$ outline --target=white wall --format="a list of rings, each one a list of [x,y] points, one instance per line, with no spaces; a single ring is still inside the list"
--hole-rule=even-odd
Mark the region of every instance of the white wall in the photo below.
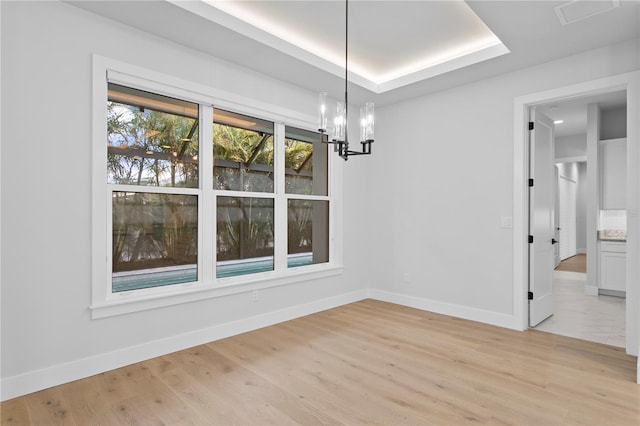
[[[1,215],[2,209],[1,194],[0,197],[0,309],[2,305],[1,292],[2,294],[2,260],[1,262],[2,256],[1,250],[2,244],[2,220]],[[0,164],[2,164],[1,148],[2,144],[2,128],[1,124],[2,120],[2,111],[1,104],[2,94],[1,83],[0,85]],[[0,371],[1,373],[2,359],[2,341],[1,337],[2,323],[2,317],[0,314]],[[1,71],[2,67],[2,59],[0,54],[0,81],[2,81],[2,75]],[[2,39],[2,32],[0,27],[0,51],[1,53]],[[2,8],[0,5],[0,25],[2,21]],[[0,385],[0,401],[4,400],[2,394],[2,390]],[[2,186],[1,172],[0,174],[0,189]]]
[[[577,163],[578,169],[578,178],[576,216],[577,216],[576,225],[577,229],[576,240],[576,245],[578,253],[587,253],[587,184],[586,186],[587,178],[587,169],[588,165],[586,161]]]
[[[561,163],[557,165],[558,171],[559,176],[564,177],[578,183],[579,172],[578,171],[578,167],[576,162],[572,162],[570,163]]]
[[[581,134],[577,135],[572,135],[560,137],[556,137],[555,142],[555,158],[557,159],[573,157],[586,157],[586,134]]]
[[[262,290],[259,302],[252,302],[249,293],[97,320],[90,320],[91,238],[91,60],[94,53],[315,116],[318,94],[305,91],[112,22],[66,4],[54,2],[1,2],[2,12],[2,187],[2,355],[2,395],[6,398],[170,350],[234,330],[261,325],[276,320],[364,297],[367,283],[374,273],[369,262],[372,237],[362,217],[366,217],[365,163],[353,159],[344,170],[344,222],[350,224],[344,230],[344,275]]]
[[[601,110],[601,118],[600,139],[603,140],[623,138],[627,136],[626,132],[627,122],[627,111],[626,107],[621,107],[621,108]]]
[[[382,240],[387,245],[387,255],[390,261],[384,274],[375,283],[379,292],[391,299],[411,301],[415,305],[516,328],[518,319],[513,317],[513,285],[512,230],[501,227],[501,216],[512,216],[514,160],[514,98],[638,69],[638,40],[592,51],[379,109],[377,123],[388,123],[378,130],[379,150],[372,162],[376,170],[373,200],[383,200],[392,210],[374,211],[381,223],[389,223]],[[411,283],[403,283],[404,272],[410,273]]]

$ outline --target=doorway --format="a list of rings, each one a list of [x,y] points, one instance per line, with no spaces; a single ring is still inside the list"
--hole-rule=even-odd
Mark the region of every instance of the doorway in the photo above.
[[[596,217],[601,206],[598,200],[605,199],[601,179],[604,163],[600,157],[590,158],[593,152],[588,153],[587,142],[596,146],[595,154],[601,153],[601,141],[613,125],[618,126],[616,136],[626,137],[626,124],[624,118],[626,111],[626,91],[583,96],[560,102],[556,101],[534,107],[536,114],[546,116],[553,124],[553,146],[555,150],[553,161],[555,176],[553,187],[546,190],[551,194],[555,190],[555,224],[549,224],[549,232],[553,232],[557,258],[554,268],[548,271],[553,304],[547,316],[540,321],[537,305],[539,288],[545,289],[544,276],[539,272],[538,258],[531,256],[530,290],[535,295],[530,302],[530,327],[539,330],[595,342],[625,347],[625,304],[623,299],[595,294],[587,295],[589,280],[601,289],[600,261],[596,261],[597,270],[558,271],[555,267],[561,260],[576,264],[578,231],[583,242],[589,231],[585,222],[577,226],[578,204],[580,204],[581,216],[590,215]],[[546,169],[533,165],[540,157],[536,150],[540,144],[538,133],[532,131],[530,136],[532,175]],[[595,250],[585,250],[585,243],[581,243],[581,251],[591,258],[600,259],[600,241],[598,240]],[[531,196],[530,217],[539,216],[541,211],[539,203]],[[530,254],[533,246],[536,252],[540,250],[536,245],[551,248],[544,240],[540,241],[536,233],[534,242],[530,247]],[[553,173],[547,180],[535,175],[536,186],[529,192],[539,192],[545,190],[537,184],[553,178]],[[596,176],[596,185],[588,185],[586,169]],[[589,129],[588,120],[597,121],[597,132]],[[621,120],[611,120],[612,112],[623,116]],[[621,163],[616,171],[626,170]],[[589,107],[593,115],[587,120]],[[588,197],[594,203],[586,203]],[[592,236],[597,235],[594,229]]]
[[[626,138],[626,91],[616,91],[608,93],[583,96],[569,100],[540,105],[535,108],[541,114],[546,114],[554,122],[556,187],[556,203],[558,258],[565,263],[552,272],[554,308],[552,315],[539,324],[530,322],[536,329],[591,341],[625,347],[625,298],[603,295],[597,291],[589,292],[592,287],[603,291],[601,267],[600,238],[588,251],[587,238],[589,230],[585,220],[577,221],[579,211],[581,219],[587,216],[597,217],[608,193],[601,184],[607,164],[602,156],[604,152],[601,141],[619,137]],[[626,173],[625,159],[611,156],[612,160],[619,160],[621,164],[610,164],[608,169],[615,169],[615,173]],[[595,258],[596,269],[578,269],[585,254],[590,261]],[[597,133],[588,127],[588,105],[592,108],[592,120],[598,123]],[[590,141],[597,149],[587,150],[588,131],[593,132]],[[592,173],[595,177],[595,185],[587,179]],[[616,260],[620,259],[624,254],[615,253]],[[578,257],[578,238],[580,249],[582,255]],[[619,149],[624,145],[617,144],[614,148]],[[595,229],[591,234],[596,237]],[[615,200],[624,204],[624,200]],[[626,176],[621,179],[626,182]],[[624,297],[623,293],[616,295]]]
[[[640,112],[638,72],[633,72],[515,98],[514,135],[514,262],[514,317],[519,318],[522,330],[528,328],[528,280],[529,276],[528,245],[528,223],[529,211],[528,188],[529,171],[528,134],[529,108],[540,105],[618,91],[626,91],[627,105],[627,150],[629,161],[629,176],[634,176],[638,173],[639,154],[638,141],[640,133],[637,118]],[[628,286],[625,303],[626,309],[625,323],[627,333],[625,343],[627,354],[638,355],[638,341],[640,325],[640,293],[638,286],[640,275],[640,268],[628,261],[625,270]],[[628,221],[628,258],[637,258],[640,254],[638,240],[640,236],[639,215],[632,215]],[[640,186],[637,179],[628,178],[627,192],[630,211],[638,210]],[[596,224],[591,222],[594,227],[594,233]]]

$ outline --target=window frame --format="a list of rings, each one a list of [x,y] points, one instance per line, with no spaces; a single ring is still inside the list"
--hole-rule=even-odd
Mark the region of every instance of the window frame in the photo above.
[[[95,319],[258,290],[342,274],[342,244],[337,232],[341,227],[341,215],[337,209],[341,195],[337,177],[342,171],[331,155],[328,161],[328,192],[326,196],[285,194],[284,159],[285,125],[315,131],[315,121],[313,117],[275,105],[255,100],[98,55],[93,55],[92,86],[92,252],[91,318]],[[166,187],[107,184],[107,140],[107,87],[109,82],[199,104],[199,183],[198,188]],[[198,281],[119,292],[112,292],[111,270],[112,264],[111,253],[112,235],[111,194],[115,191],[123,191],[198,195]],[[214,107],[274,122],[274,193],[216,190],[213,186],[213,135]],[[220,278],[216,278],[216,201],[218,196],[262,198],[272,198],[274,202],[274,271]],[[329,262],[293,268],[287,268],[287,202],[291,199],[325,200],[329,202]]]

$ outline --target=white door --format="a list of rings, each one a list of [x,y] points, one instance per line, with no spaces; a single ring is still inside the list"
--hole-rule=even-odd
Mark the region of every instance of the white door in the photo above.
[[[531,108],[531,120],[533,128],[530,132],[530,176],[533,180],[533,184],[530,188],[529,234],[534,239],[529,245],[529,324],[532,328],[554,313],[553,288],[553,277],[555,246],[555,193],[556,181],[554,157],[554,125],[551,119]]]
[[[577,222],[576,201],[577,183],[561,175],[559,182],[559,191],[560,231],[559,235],[560,257],[563,260],[576,255],[577,251],[576,243],[577,237]]]
[[[554,269],[560,264],[561,260],[561,250],[560,248],[562,239],[560,237],[561,233],[560,208],[559,206],[561,205],[559,197],[560,197],[560,177],[559,172],[557,164],[554,168],[555,196],[555,214],[554,219],[556,226],[555,233],[556,239],[560,241],[560,244],[554,244]]]

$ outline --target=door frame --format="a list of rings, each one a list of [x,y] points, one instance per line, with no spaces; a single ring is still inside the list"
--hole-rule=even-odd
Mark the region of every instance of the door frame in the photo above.
[[[528,328],[528,231],[529,209],[528,183],[529,175],[529,149],[528,134],[529,108],[549,102],[562,101],[584,96],[623,90],[627,91],[627,176],[628,228],[627,253],[628,259],[640,259],[640,121],[640,71],[627,73],[516,97],[514,101],[514,146],[513,157],[514,161],[513,178],[513,298],[514,318],[522,331]],[[630,260],[627,264],[626,333],[626,353],[637,356],[640,349],[640,289],[637,284],[640,280],[640,262]],[[640,368],[638,368],[638,381],[640,384]]]
[[[557,164],[554,160],[554,171],[555,209],[554,213],[555,227],[554,233],[555,237],[558,241],[558,244],[555,245],[554,252],[554,270],[559,265],[561,261],[560,248],[562,243],[562,239],[560,237],[560,200],[559,193],[560,179],[559,169]],[[555,146],[555,140],[554,142],[554,148]],[[554,158],[555,161],[555,155]]]

